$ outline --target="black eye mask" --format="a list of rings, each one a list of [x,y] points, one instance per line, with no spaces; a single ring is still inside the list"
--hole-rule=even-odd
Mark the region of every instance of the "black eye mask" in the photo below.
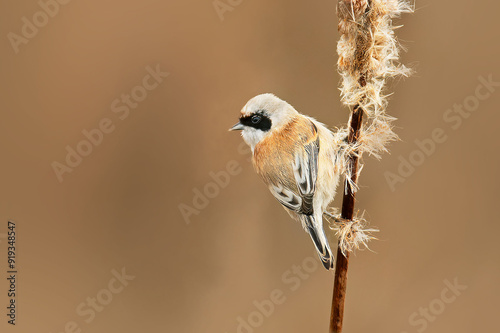
[[[272,123],[272,122],[270,118],[262,114],[253,114],[253,115],[245,117],[241,117],[240,119],[240,123],[246,126],[251,127],[264,131],[268,131],[271,129]]]

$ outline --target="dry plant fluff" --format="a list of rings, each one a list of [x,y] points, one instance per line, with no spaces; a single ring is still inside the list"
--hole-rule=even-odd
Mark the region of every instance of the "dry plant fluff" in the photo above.
[[[333,229],[339,241],[338,245],[343,255],[346,256],[346,253],[365,248],[369,250],[368,243],[371,240],[376,240],[377,238],[373,236],[373,233],[380,231],[372,226],[370,229],[368,221],[364,217],[364,212],[359,216],[354,216],[352,220],[342,219],[335,208],[329,208],[330,212],[325,212],[326,220],[332,224],[331,229]]]
[[[362,168],[361,163],[356,171],[352,170],[351,156],[361,157],[364,152],[379,159],[382,153],[387,152],[387,144],[398,138],[393,129],[392,123],[395,119],[386,113],[387,97],[382,91],[388,78],[399,76],[407,76],[411,73],[410,69],[399,63],[399,54],[400,46],[395,36],[394,30],[399,27],[393,25],[392,20],[404,13],[412,13],[413,9],[409,2],[402,0],[339,0],[337,11],[339,22],[338,28],[341,36],[337,46],[338,58],[338,69],[342,79],[341,84],[341,101],[351,110],[362,110],[365,118],[362,124],[356,142],[349,143],[342,139],[348,136],[349,129],[345,128],[340,129],[336,134],[342,148],[339,153],[340,168],[343,172],[347,183],[344,190],[349,186],[353,194],[358,189],[353,177],[353,171],[358,176]],[[363,219],[354,218],[351,222],[342,221],[337,214],[333,219],[335,223],[333,227],[339,237],[339,244],[343,253],[365,246],[367,241],[373,238],[370,233],[377,229],[365,229],[368,223]]]
[[[371,128],[365,132],[364,136],[374,133],[385,141],[369,138],[363,146],[363,151],[376,154],[385,150],[385,143],[396,137],[392,132],[390,124],[393,118],[385,114],[386,104],[386,96],[381,93],[387,78],[400,75],[409,76],[410,70],[399,62],[399,45],[393,31],[398,27],[392,25],[392,19],[406,12],[411,12],[412,8],[408,2],[397,0],[362,0],[344,1],[340,0],[338,5],[339,29],[341,35],[337,48],[339,57],[338,64],[339,72],[342,78],[341,89],[341,97],[344,104],[350,108],[360,107],[368,117],[371,124],[379,129]],[[379,131],[390,132],[377,134]]]

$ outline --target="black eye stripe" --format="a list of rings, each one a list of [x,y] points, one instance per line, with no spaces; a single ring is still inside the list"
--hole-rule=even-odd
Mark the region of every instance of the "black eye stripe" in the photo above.
[[[271,129],[272,123],[271,119],[264,115],[258,114],[259,115],[254,115],[243,117],[240,118],[240,123],[246,126],[255,128],[263,131],[267,131]],[[252,118],[255,116],[259,116],[260,117],[260,121],[256,121],[256,118]]]

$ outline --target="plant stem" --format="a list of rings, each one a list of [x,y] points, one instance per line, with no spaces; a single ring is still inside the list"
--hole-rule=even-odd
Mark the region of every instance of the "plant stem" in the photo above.
[[[330,333],[342,333],[344,308],[347,284],[347,275],[349,260],[349,251],[344,255],[338,245],[335,273],[334,284],[330,322]],[[355,193],[346,181],[345,186],[342,205],[341,218],[347,220],[352,220],[354,215]],[[353,108],[349,129],[348,142],[350,145],[355,143],[358,139],[362,122],[363,110],[358,106]],[[359,158],[357,154],[352,154],[349,158],[349,166],[352,171],[351,179],[353,184],[357,184],[358,172],[358,160]]]
[[[355,195],[358,177],[358,166],[361,153],[365,152],[376,155],[387,150],[385,145],[397,138],[391,127],[391,118],[386,116],[385,111],[387,102],[382,91],[386,79],[400,75],[406,76],[410,75],[410,70],[399,63],[399,52],[397,40],[394,34],[393,18],[397,18],[403,13],[409,13],[413,11],[412,5],[406,0],[338,0],[337,13],[339,20],[338,29],[340,33],[340,37],[337,47],[339,58],[337,65],[342,78],[341,95],[345,105],[352,107],[349,124],[348,145],[352,147],[358,147],[358,151],[354,151],[348,157],[346,173],[349,178],[345,180],[341,216],[342,222],[352,223],[354,216]],[[343,254],[339,243],[337,254],[331,315],[330,320],[330,333],[342,333],[343,319],[347,282],[347,273],[349,261],[349,251],[345,249]],[[363,135],[376,137],[370,142],[364,139],[363,147],[354,144],[359,142],[364,115],[368,130],[372,128],[372,132],[366,131]]]

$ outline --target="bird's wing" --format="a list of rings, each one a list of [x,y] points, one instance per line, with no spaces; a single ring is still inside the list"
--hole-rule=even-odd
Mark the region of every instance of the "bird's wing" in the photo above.
[[[315,125],[311,122],[313,131],[313,135],[305,142],[301,148],[296,149],[292,167],[296,184],[296,188],[288,188],[283,184],[279,183],[275,185],[271,185],[270,189],[272,193],[282,205],[289,209],[301,214],[309,215],[313,215],[313,199],[316,188],[316,183],[318,175],[318,158],[320,146],[318,133]]]

